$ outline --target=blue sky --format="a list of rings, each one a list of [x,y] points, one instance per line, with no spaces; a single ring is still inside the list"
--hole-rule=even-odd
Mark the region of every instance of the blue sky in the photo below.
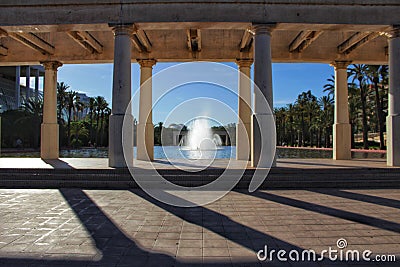
[[[232,63],[221,64],[211,63],[187,63],[183,64],[163,63],[157,63],[153,71],[153,122],[165,121],[177,123],[184,123],[192,116],[209,116],[223,124],[237,121],[234,112],[237,112],[237,80],[236,65]],[[294,102],[300,92],[310,90],[318,97],[324,95],[323,86],[328,78],[333,74],[333,67],[326,64],[274,63],[273,68],[274,98],[274,107],[282,106]],[[112,86],[112,64],[93,64],[91,65],[65,65],[59,69],[58,81],[62,81],[69,85],[72,90],[83,92],[90,96],[102,95],[111,104]],[[140,70],[138,64],[132,64],[132,76],[133,114],[137,118],[138,108],[138,94],[135,94],[139,87],[139,78]],[[189,81],[198,81],[188,84],[184,84]]]

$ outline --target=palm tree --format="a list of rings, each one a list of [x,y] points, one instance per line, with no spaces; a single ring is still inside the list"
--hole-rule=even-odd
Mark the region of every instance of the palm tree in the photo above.
[[[81,137],[87,137],[89,133],[88,134],[88,130],[85,127],[84,123],[81,121],[73,121],[75,122],[71,122],[71,130],[70,135],[68,139],[72,139],[72,143],[74,147],[78,147],[82,145],[80,138]]]
[[[300,115],[301,123],[301,139],[299,139],[299,144],[300,146],[304,146],[306,138],[306,116],[308,116],[309,122],[308,126],[312,125],[311,124],[312,117],[312,113],[314,109],[316,101],[316,97],[312,94],[310,90],[306,91],[308,92],[304,92],[299,95],[296,101],[296,106],[298,111]],[[312,143],[311,138],[312,140],[311,133],[310,135],[310,144]]]
[[[372,82],[374,88],[375,98],[375,104],[377,119],[379,132],[380,144],[380,148],[381,150],[385,149],[384,140],[385,123],[380,93],[380,84],[379,86],[380,80],[381,66],[377,65],[368,65],[367,68],[368,79]]]
[[[359,117],[359,112],[361,108],[360,105],[360,95],[359,95],[357,86],[353,83],[350,83],[348,88],[349,100],[349,120],[351,127],[351,148],[355,148],[355,134],[357,133]]]
[[[97,131],[96,138],[96,143],[102,145],[103,143],[103,135],[104,127],[103,129],[105,117],[106,112],[108,112],[108,104],[105,99],[105,98],[101,96],[97,96],[95,100],[96,112]]]
[[[311,147],[312,147],[314,143],[313,142],[314,130],[312,126],[313,126],[314,120],[317,117],[320,110],[319,106],[318,106],[316,97],[312,95],[309,96],[311,96],[309,100],[306,104],[306,109],[308,114],[309,122],[309,143]]]
[[[66,102],[65,107],[67,111],[67,146],[69,147],[71,143],[71,138],[70,140],[71,132],[71,124],[73,111],[75,111],[77,106],[79,105],[79,97],[77,92],[75,91],[68,91],[66,95]]]
[[[289,126],[289,144],[290,146],[294,146],[295,140],[294,132],[295,128],[295,122],[296,110],[294,105],[292,104],[288,104],[287,107],[287,114]]]
[[[33,126],[33,147],[38,149],[39,145],[40,133],[40,126],[42,121],[43,113],[43,99],[38,97],[37,101],[32,99],[29,99],[25,102],[24,102],[22,106],[23,110],[29,114],[29,119]]]
[[[111,109],[107,106],[110,105],[106,102],[104,103],[106,104],[105,106],[102,113],[101,120],[102,124],[101,125],[101,129],[100,140],[103,147],[104,145],[105,147],[106,143],[104,139],[104,135],[106,131],[106,127],[107,123],[109,120],[109,116],[111,113]]]
[[[331,75],[331,76],[328,80],[327,78],[328,83],[323,86],[324,89],[323,92],[328,92],[328,96],[330,96],[334,97],[335,93],[335,76]]]
[[[297,113],[299,114],[300,118],[300,134],[298,138],[299,140],[299,146],[303,146],[304,145],[305,137],[305,118],[304,114],[306,99],[306,93],[304,92],[298,96],[298,98],[295,103]]]
[[[349,69],[350,73],[350,77],[353,77],[353,81],[358,80],[359,87],[360,91],[361,109],[362,113],[363,138],[363,147],[364,149],[368,149],[369,145],[368,144],[368,127],[367,100],[367,96],[368,88],[366,84],[366,74],[368,69],[367,65],[359,64],[355,64]]]
[[[62,116],[63,115],[63,111],[66,105],[66,102],[67,90],[71,87],[69,86],[63,82],[59,83],[58,81],[57,83],[57,117],[58,123],[61,123],[63,121]]]
[[[95,115],[96,103],[96,99],[90,96],[88,105],[89,113],[88,111],[89,117],[89,123],[90,127],[89,132],[89,137],[92,144],[93,142],[93,120]]]
[[[333,112],[334,108],[334,100],[328,95],[329,96],[324,96],[318,99],[318,103],[322,110],[321,115],[321,119],[320,121],[322,129],[324,135],[325,145],[326,148],[330,147],[330,135],[331,135],[334,116]]]
[[[381,83],[381,106],[384,112],[385,117],[387,115],[388,101],[388,94],[389,76],[389,67],[386,65],[382,65],[380,69]]]

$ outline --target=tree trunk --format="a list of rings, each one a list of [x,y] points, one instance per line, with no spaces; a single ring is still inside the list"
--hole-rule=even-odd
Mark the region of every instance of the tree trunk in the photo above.
[[[294,137],[293,130],[291,127],[290,134],[290,146],[294,146]]]
[[[321,148],[322,144],[322,128],[320,128],[318,132],[318,148]]]
[[[375,94],[376,102],[376,107],[379,130],[380,144],[380,149],[383,150],[385,149],[384,140],[384,132],[385,130],[383,118],[383,112],[382,108],[381,103],[379,92],[379,86],[377,81],[374,81]]]
[[[301,135],[301,140],[299,140],[300,146],[303,147],[304,145],[305,127],[304,116],[302,112],[301,119],[302,130]]]
[[[351,148],[353,148],[354,150],[355,146],[355,128],[354,126],[355,124],[352,120],[351,125]]]
[[[301,147],[301,133],[299,130],[297,134],[298,134],[298,141],[297,144],[298,142],[298,147]]]
[[[309,113],[309,119],[310,123],[309,128],[310,126],[309,135],[309,146],[312,147],[313,145],[313,130],[311,129],[312,125],[312,113]]]
[[[68,111],[69,116],[68,117],[67,132],[67,146],[70,147],[70,128],[71,120],[72,112],[72,108],[69,108]]]
[[[90,138],[89,138],[91,143],[93,143],[93,112],[91,112],[90,115],[90,129],[89,134]]]
[[[96,132],[96,147],[99,143],[99,124],[100,114],[97,114],[96,123],[96,129],[97,127]]]
[[[104,122],[104,114],[102,114],[101,116],[101,120],[100,135],[100,141],[102,147],[103,145],[103,138],[104,128],[103,130]]]
[[[360,83],[361,95],[362,113],[363,134],[363,147],[364,149],[368,149],[369,148],[368,141],[368,123],[367,119],[366,102],[366,95],[365,88],[362,88],[362,86]]]

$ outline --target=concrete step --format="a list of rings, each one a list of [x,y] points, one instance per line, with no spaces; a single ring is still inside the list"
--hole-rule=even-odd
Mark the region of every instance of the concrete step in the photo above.
[[[307,169],[273,168],[260,188],[265,189],[274,189],[274,188],[285,189],[330,188],[352,188],[356,189],[367,188],[400,188],[400,169],[388,168],[345,168],[341,169],[335,168]],[[132,177],[127,169],[24,169],[0,169],[0,188],[96,188],[119,189],[138,188],[137,184]],[[216,180],[225,170],[216,168],[192,173],[179,170],[163,169],[157,171],[167,180],[178,185],[191,187],[204,185]],[[255,170],[249,169],[243,172],[239,170],[235,171],[223,178],[228,182],[239,176],[243,177],[236,186],[235,189],[247,189]],[[150,181],[154,180],[154,173],[144,170],[137,170],[135,175],[140,175],[140,177],[145,177]]]

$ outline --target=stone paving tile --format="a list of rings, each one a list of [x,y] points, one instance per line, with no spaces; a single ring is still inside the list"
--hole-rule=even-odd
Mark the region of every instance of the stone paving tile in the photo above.
[[[395,264],[379,264],[375,262],[355,264],[348,262],[280,262],[276,260],[269,262],[259,262],[255,254],[267,245],[270,250],[293,250],[313,249],[318,252],[330,247],[337,248],[336,241],[344,237],[348,243],[347,249],[371,250],[376,253],[397,255],[400,262],[400,190],[391,189],[381,190],[327,190],[299,191],[291,190],[259,191],[253,194],[242,192],[232,192],[216,202],[202,207],[184,209],[161,204],[139,191],[61,189],[57,190],[0,190],[0,266],[201,266],[388,266],[399,266]]]

